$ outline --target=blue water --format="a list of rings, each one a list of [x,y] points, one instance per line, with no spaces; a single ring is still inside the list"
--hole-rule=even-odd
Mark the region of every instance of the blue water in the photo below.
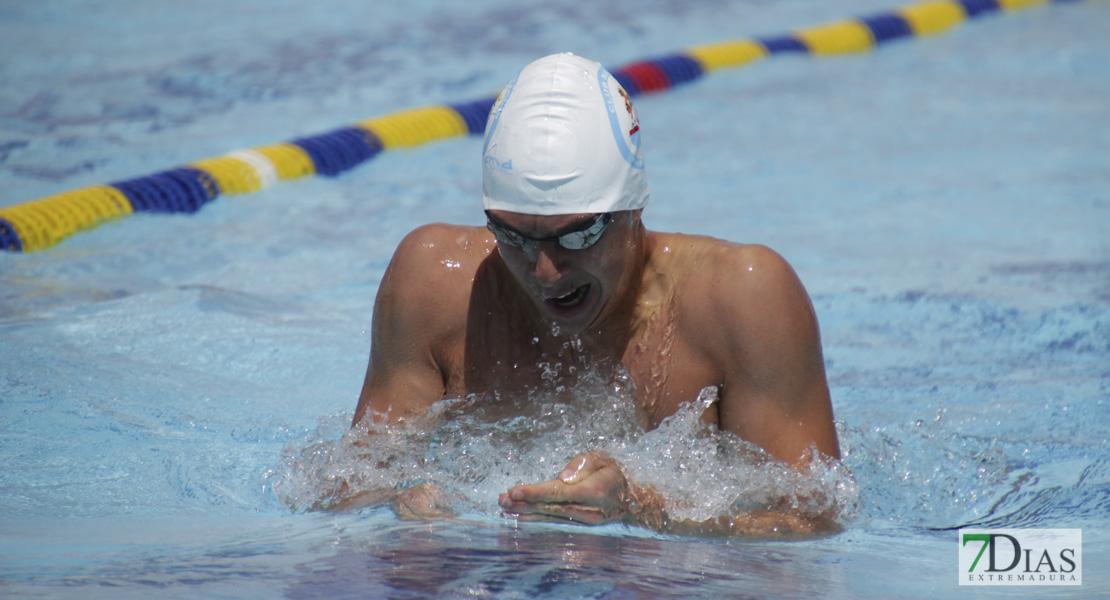
[[[794,263],[817,308],[844,459],[859,488],[858,506],[843,534],[815,542],[749,543],[664,537],[616,526],[592,528],[507,521],[486,501],[496,483],[477,484],[459,521],[408,524],[384,510],[325,515],[295,511],[278,499],[292,455],[338,436],[354,407],[366,365],[373,295],[392,250],[407,230],[432,220],[479,225],[479,139],[461,138],[386,154],[338,178],[290,181],[260,193],[221,197],[193,216],[130,216],[31,255],[0,254],[0,587],[5,595],[39,597],[167,597],[814,598],[1095,597],[1110,588],[1110,130],[1110,4],[1088,1],[981,19],[943,36],[888,45],[876,53],[838,59],[778,58],[638,100],[653,200],[644,217],[649,227],[768,244]],[[0,3],[0,207],[87,185],[139,176],[240,148],[290,140],[408,107],[485,98],[534,57],[567,49],[614,66],[706,42],[766,34],[892,8],[879,1],[610,2],[599,8],[576,2],[411,2],[391,7],[323,0],[308,5],[283,1],[159,3],[124,1]],[[958,588],[956,527],[972,523],[986,527],[1082,528],[1085,573],[1082,588]]]

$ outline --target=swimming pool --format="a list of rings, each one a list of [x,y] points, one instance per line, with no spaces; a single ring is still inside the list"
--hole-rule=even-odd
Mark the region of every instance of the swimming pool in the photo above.
[[[1084,598],[1108,587],[1110,339],[1110,173],[1108,4],[1060,4],[976,21],[941,37],[894,43],[875,53],[836,59],[781,57],[638,100],[653,200],[644,217],[650,227],[768,244],[792,261],[815,301],[845,458],[860,487],[859,515],[838,537],[803,543],[745,543],[667,538],[630,530],[514,523],[478,506],[461,523],[400,523],[387,511],[326,515],[293,512],[274,493],[290,453],[336,437],[354,408],[369,348],[369,316],[378,281],[395,245],[409,229],[431,220],[479,225],[479,140],[465,137],[385,154],[337,178],[302,179],[253,194],[221,198],[192,215],[136,215],[79,235],[41,253],[0,255],[0,578],[7,593],[67,597],[609,597],[927,598],[961,596],[1038,597],[1051,588],[957,588],[955,531],[961,525],[1084,529],[1085,585],[1053,591]],[[194,3],[162,6],[137,2],[45,2],[0,8],[0,207],[82,186],[137,176],[232,150],[312,134],[399,109],[486,97],[537,55],[567,49],[613,66],[705,42],[767,34],[892,8],[879,1],[613,2],[598,8],[571,2],[412,3],[361,8],[324,0],[308,8],[285,2]],[[497,485],[489,481],[472,496],[478,502]]]

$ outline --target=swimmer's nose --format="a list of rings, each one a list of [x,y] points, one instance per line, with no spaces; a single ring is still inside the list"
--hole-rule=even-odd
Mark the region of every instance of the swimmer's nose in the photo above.
[[[548,285],[556,282],[562,277],[557,258],[558,249],[548,247],[555,245],[547,242],[529,243],[528,256],[531,264],[532,276],[542,285]]]

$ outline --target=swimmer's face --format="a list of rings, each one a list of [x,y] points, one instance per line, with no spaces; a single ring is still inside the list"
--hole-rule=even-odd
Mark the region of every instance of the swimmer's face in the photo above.
[[[579,334],[604,315],[617,294],[622,289],[630,260],[634,257],[634,235],[638,221],[638,211],[612,213],[611,219],[594,214],[540,216],[501,211],[489,211],[491,230],[500,232],[499,253],[513,275],[528,292],[542,313],[556,324],[563,333]],[[607,225],[591,245],[583,249],[569,249],[564,247],[555,239],[570,233],[596,231],[604,221]],[[513,245],[523,239],[523,245]]]

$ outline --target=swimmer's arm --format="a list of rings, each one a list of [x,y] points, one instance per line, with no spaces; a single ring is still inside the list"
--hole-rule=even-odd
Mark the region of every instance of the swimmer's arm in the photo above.
[[[825,371],[817,319],[810,298],[793,269],[781,256],[764,246],[748,245],[730,248],[714,264],[721,268],[713,288],[711,310],[705,312],[713,318],[704,324],[711,329],[701,339],[709,341],[710,360],[718,360],[724,376],[717,406],[718,427],[764,449],[774,458],[802,472],[821,467],[812,464],[815,449],[822,457],[841,458]],[[724,516],[702,522],[669,523],[668,529],[676,533],[725,534],[753,537],[815,536],[839,530],[832,508],[805,513],[783,500],[781,506],[771,506],[740,515]],[[822,506],[819,498],[801,505]]]
[[[353,428],[364,427],[369,436],[372,423],[394,423],[423,416],[433,404],[443,398],[445,388],[443,370],[437,356],[444,339],[449,337],[453,329],[450,302],[459,300],[451,296],[450,282],[442,277],[442,268],[445,228],[436,224],[419,228],[405,237],[398,247],[383,277],[374,305],[369,363],[352,423]],[[318,501],[312,509],[336,511],[390,505],[401,519],[442,518],[451,514],[438,487],[431,482],[400,489],[352,489],[347,481],[340,481],[330,495]]]
[[[369,415],[392,422],[425,414],[431,405],[443,398],[445,387],[443,370],[436,352],[455,328],[449,319],[458,311],[451,311],[452,290],[442,276],[443,226],[432,225],[419,228],[408,235],[399,245],[382,279],[375,302],[372,322],[371,351],[365,378],[352,423],[357,424]]]
[[[748,245],[732,251],[716,263],[733,276],[722,276],[714,287],[709,321],[705,321],[708,359],[718,364],[723,376],[717,408],[718,427],[760,447],[776,459],[801,470],[807,469],[815,447],[823,456],[839,459],[840,453],[824,366],[818,323],[810,298],[794,271],[782,257],[764,246]]]

